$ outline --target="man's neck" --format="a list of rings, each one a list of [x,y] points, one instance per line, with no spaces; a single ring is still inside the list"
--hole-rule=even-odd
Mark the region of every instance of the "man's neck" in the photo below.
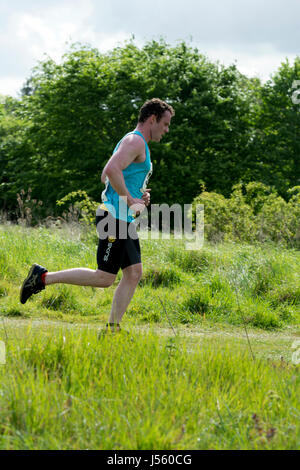
[[[140,132],[144,137],[147,143],[151,140],[151,135],[149,127],[147,130],[143,125],[139,124],[138,123],[135,130]]]

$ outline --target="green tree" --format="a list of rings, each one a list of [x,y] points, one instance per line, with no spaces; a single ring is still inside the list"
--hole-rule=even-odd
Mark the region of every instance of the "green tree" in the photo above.
[[[290,100],[292,80],[299,77],[299,61],[295,62],[294,68],[284,65],[269,83],[262,86],[258,79],[249,79],[240,73],[235,66],[225,67],[210,61],[196,49],[190,47],[184,42],[172,47],[162,41],[151,41],[140,48],[131,41],[104,54],[95,49],[77,43],[64,56],[61,65],[48,58],[39,63],[22,89],[22,98],[2,105],[0,115],[1,151],[0,202],[12,211],[16,204],[16,193],[32,187],[32,197],[44,201],[44,206],[50,214],[60,209],[55,202],[73,191],[81,190],[95,200],[100,200],[102,188],[100,174],[114,147],[124,134],[135,127],[139,109],[146,99],[158,97],[172,104],[176,112],[169,133],[160,144],[151,143],[151,156],[154,166],[152,189],[152,202],[190,203],[199,192],[203,182],[208,191],[215,191],[230,196],[232,185],[240,182],[259,181],[276,187],[282,196],[289,186],[298,185],[299,132],[299,104],[296,108]]]
[[[27,133],[30,126],[30,123],[24,119],[22,111],[22,104],[17,100],[7,96],[0,98],[0,191],[1,209],[7,210],[17,207],[17,193],[21,191],[25,186],[29,186],[32,178],[32,162],[33,150],[31,144],[27,137]]]
[[[254,179],[259,180],[268,185],[276,186],[275,187],[283,197],[287,197],[288,188],[300,184],[300,105],[292,102],[293,84],[294,80],[300,79],[300,57],[296,57],[293,65],[289,64],[288,60],[280,65],[278,70],[273,76],[261,89],[261,106],[257,113],[256,128],[256,135],[253,141],[253,154]]]

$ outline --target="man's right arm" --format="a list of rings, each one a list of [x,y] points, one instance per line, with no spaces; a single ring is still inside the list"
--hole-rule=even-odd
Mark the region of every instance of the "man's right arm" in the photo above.
[[[138,136],[130,136],[122,143],[117,151],[112,156],[104,168],[101,177],[101,181],[105,181],[106,175],[109,179],[109,181],[114,190],[122,197],[127,198],[127,204],[129,207],[137,203],[144,204],[143,199],[133,199],[127,188],[122,171],[130,165],[144,150],[144,144]]]

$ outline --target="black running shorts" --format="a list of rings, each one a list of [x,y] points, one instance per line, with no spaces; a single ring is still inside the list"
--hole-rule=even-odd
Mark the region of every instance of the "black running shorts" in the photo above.
[[[123,269],[135,264],[141,263],[141,254],[139,240],[133,223],[128,222],[113,218],[108,212],[103,210],[101,214],[96,216],[96,222],[99,239],[97,254],[97,259],[98,269],[113,274],[117,274],[120,268]]]

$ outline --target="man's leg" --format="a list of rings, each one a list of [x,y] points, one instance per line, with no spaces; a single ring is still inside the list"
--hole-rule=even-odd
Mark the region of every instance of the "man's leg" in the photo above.
[[[97,287],[109,287],[114,282],[116,275],[99,269],[95,271],[90,269],[80,268],[66,270],[52,273],[47,271],[47,269],[35,263],[30,269],[27,277],[23,283],[20,292],[20,301],[23,305],[32,295],[44,290],[47,285],[59,283],[63,283],[75,285]]]
[[[108,287],[112,285],[117,275],[100,270],[95,270],[84,268],[76,268],[55,272],[48,272],[45,277],[45,286],[57,283],[62,283],[82,286],[101,287]]]
[[[134,264],[123,269],[123,276],[115,292],[113,300],[112,307],[109,319],[109,323],[120,323],[125,312],[132,298],[136,288],[142,276],[142,263]]]

